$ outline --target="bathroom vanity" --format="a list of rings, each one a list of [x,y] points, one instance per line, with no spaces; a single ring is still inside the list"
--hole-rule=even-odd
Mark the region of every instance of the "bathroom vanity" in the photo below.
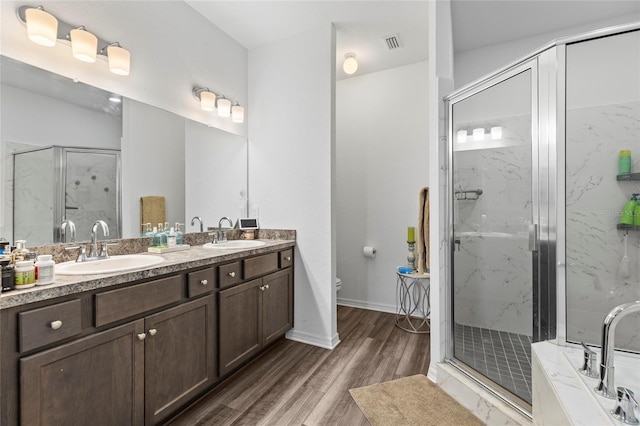
[[[248,250],[209,250],[198,246],[183,252],[163,254],[164,262],[151,268],[127,273],[75,277],[58,275],[54,286],[3,294],[0,300],[1,425],[59,425],[63,424],[150,425],[161,423],[215,386],[283,336],[293,326],[293,240],[267,240],[266,246]]]

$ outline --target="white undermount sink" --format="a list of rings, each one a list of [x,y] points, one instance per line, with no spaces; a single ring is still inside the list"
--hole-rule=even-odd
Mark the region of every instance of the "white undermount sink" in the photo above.
[[[162,263],[164,258],[152,255],[123,255],[113,256],[107,259],[85,262],[77,262],[73,261],[61,263],[55,266],[55,273],[62,275],[88,275],[121,272],[146,268]]]
[[[254,240],[231,240],[221,243],[207,243],[203,245],[204,248],[211,249],[243,249],[259,247],[264,246],[266,243],[262,241]]]

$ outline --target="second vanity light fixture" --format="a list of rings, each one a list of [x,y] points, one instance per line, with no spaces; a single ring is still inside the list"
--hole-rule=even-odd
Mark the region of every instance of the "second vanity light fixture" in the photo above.
[[[74,26],[58,19],[43,9],[42,5],[36,8],[29,6],[21,6],[17,11],[18,18],[27,28],[27,35],[30,40],[40,45],[50,47],[55,46],[58,40],[70,40],[72,53],[75,58],[83,62],[94,63],[98,55],[106,57],[111,72],[118,75],[129,75],[130,69],[130,53],[118,43],[112,43],[101,40],[82,26]],[[97,46],[103,46],[100,50]]]
[[[223,95],[217,94],[206,87],[194,87],[192,91],[194,97],[199,101],[200,101],[201,109],[205,111],[213,111],[217,109],[218,116],[223,117],[231,117],[232,122],[237,123],[244,123],[244,108],[237,102],[229,100]]]

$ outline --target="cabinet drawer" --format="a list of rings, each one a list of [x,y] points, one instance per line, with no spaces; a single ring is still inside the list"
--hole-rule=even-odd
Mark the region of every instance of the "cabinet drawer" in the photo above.
[[[81,303],[80,299],[75,299],[67,302],[19,313],[19,333],[20,351],[24,352],[73,336],[81,332]]]
[[[247,259],[244,260],[244,278],[248,279],[269,273],[278,270],[278,253],[275,252]]]
[[[219,280],[220,288],[225,288],[238,283],[242,281],[242,273],[240,261],[228,264],[219,267]]]
[[[279,252],[279,267],[282,269],[292,266],[293,262],[293,249],[283,251]]]
[[[212,267],[206,269],[194,272],[188,273],[187,277],[188,287],[188,297],[192,297],[210,292],[217,286],[216,268]]]
[[[182,300],[182,276],[179,275],[171,277],[119,289],[96,294],[95,299],[96,321],[96,327],[111,323]]]

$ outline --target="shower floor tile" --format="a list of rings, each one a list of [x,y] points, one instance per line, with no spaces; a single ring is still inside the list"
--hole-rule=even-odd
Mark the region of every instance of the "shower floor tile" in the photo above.
[[[524,335],[463,325],[456,323],[454,329],[455,357],[515,394],[531,404],[531,337]]]

